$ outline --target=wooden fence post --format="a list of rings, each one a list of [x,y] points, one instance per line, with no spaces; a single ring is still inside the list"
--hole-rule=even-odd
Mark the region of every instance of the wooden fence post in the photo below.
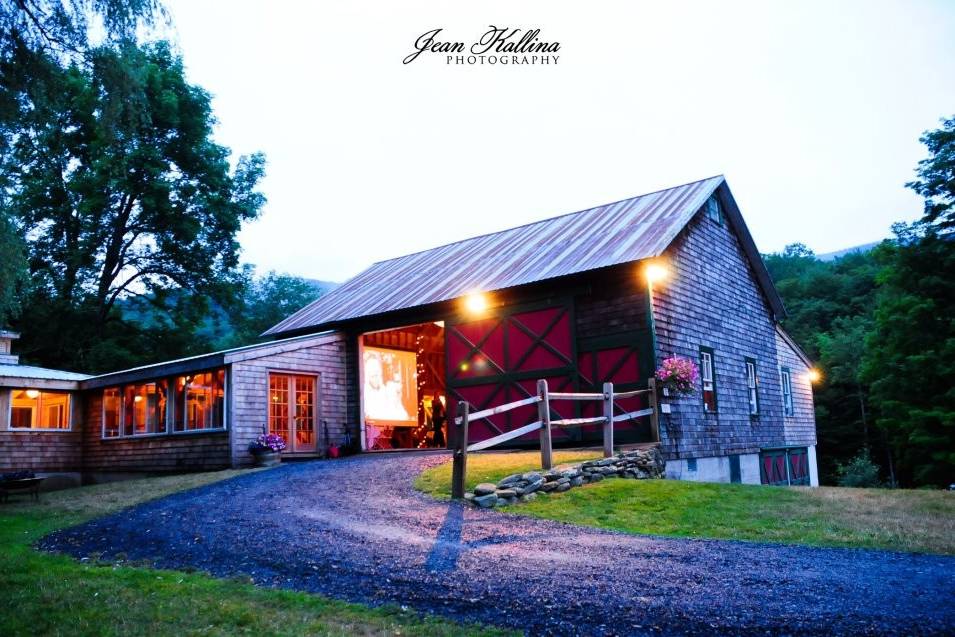
[[[651,420],[651,429],[653,438],[655,442],[660,442],[659,419],[659,403],[657,382],[655,378],[651,377],[648,382],[649,394],[648,407],[653,410],[650,416]]]
[[[459,424],[455,418],[456,426],[455,447],[453,453],[452,482],[452,498],[459,499],[464,497],[466,472],[469,416],[469,405],[467,401],[459,401],[457,407],[457,415],[460,419]]]
[[[540,430],[541,458],[542,469],[548,470],[552,468],[553,463],[551,433],[551,426],[548,385],[546,379],[542,379],[537,382],[538,395],[541,399],[538,404],[539,418],[542,426]]]
[[[614,394],[613,383],[606,381],[603,385],[603,414],[606,420],[603,426],[603,452],[605,458],[612,457],[614,452],[614,427],[613,414]]]

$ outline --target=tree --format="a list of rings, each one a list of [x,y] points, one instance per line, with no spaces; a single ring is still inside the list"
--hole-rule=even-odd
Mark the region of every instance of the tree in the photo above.
[[[885,431],[897,457],[900,482],[910,485],[948,485],[955,474],[955,280],[950,274],[955,271],[955,243],[931,225],[919,223],[911,225],[897,224],[894,228],[898,240],[880,248],[876,255],[883,266],[879,280],[879,292],[874,315],[874,328],[867,338],[862,377],[870,386],[870,399],[879,426]]]
[[[244,266],[241,285],[241,303],[225,307],[231,330],[220,339],[217,346],[223,348],[243,345],[259,341],[263,332],[321,296],[326,291],[317,282],[286,274],[277,273],[272,271],[261,277],[254,277],[252,266]]]
[[[925,132],[919,140],[928,147],[930,156],[919,162],[917,170],[918,179],[905,185],[925,198],[923,222],[934,224],[943,231],[955,228],[955,117],[943,121],[942,127],[936,130]]]
[[[115,306],[119,300],[137,295],[161,307],[175,290],[178,312],[186,302],[202,306],[232,275],[239,259],[236,235],[242,223],[256,217],[265,199],[255,188],[263,174],[264,160],[260,153],[240,158],[233,170],[229,165],[230,150],[212,141],[213,118],[208,93],[185,81],[181,60],[162,42],[141,48],[129,45],[95,51],[90,65],[58,67],[50,60],[51,71],[25,89],[17,127],[4,130],[3,143],[7,149],[0,165],[0,180],[8,184],[7,213],[15,217],[29,238],[32,316],[35,320],[51,312],[63,320],[33,324],[23,340],[24,348],[48,364],[64,362],[77,366],[87,362],[82,353],[92,351],[95,339],[103,339],[107,322],[121,320]],[[64,332],[62,323],[80,324]],[[69,351],[82,352],[75,361]]]
[[[20,288],[26,280],[27,269],[26,264],[25,249],[18,230],[11,219],[0,208],[0,330],[11,320],[19,314],[20,302]]]
[[[3,53],[10,53],[15,50],[52,53],[79,52],[87,47],[90,22],[101,29],[106,38],[116,41],[129,40],[135,37],[135,28],[141,24],[152,24],[157,17],[165,13],[158,0],[0,0],[0,46],[6,47]]]

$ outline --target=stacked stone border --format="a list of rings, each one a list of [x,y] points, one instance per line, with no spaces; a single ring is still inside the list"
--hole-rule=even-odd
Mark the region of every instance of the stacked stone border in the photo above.
[[[496,483],[483,483],[476,485],[473,492],[465,492],[465,500],[478,507],[488,508],[535,500],[538,493],[557,493],[612,477],[635,479],[663,479],[665,463],[658,447],[621,452],[609,458],[591,460],[546,471],[535,471],[509,475]]]

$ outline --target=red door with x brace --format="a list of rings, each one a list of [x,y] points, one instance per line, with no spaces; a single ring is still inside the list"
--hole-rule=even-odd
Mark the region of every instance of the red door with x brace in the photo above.
[[[471,321],[448,322],[446,329],[447,384],[453,415],[458,401],[467,400],[473,412],[536,395],[536,380],[546,379],[551,392],[573,391],[576,372],[572,304],[569,300],[564,304],[530,308],[505,308],[494,316]],[[536,405],[529,405],[486,419],[471,422],[469,426],[469,443],[480,441],[538,420]],[[573,402],[567,401],[552,404],[552,419],[573,417]],[[538,433],[533,433],[514,441],[536,444]],[[568,433],[556,427],[553,432],[555,443],[566,437]]]

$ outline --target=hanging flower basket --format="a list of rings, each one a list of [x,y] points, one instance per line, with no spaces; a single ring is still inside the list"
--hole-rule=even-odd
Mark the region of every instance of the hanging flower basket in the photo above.
[[[655,373],[655,377],[660,383],[663,388],[667,390],[670,395],[681,396],[688,396],[696,393],[696,385],[699,379],[699,371],[695,363],[690,359],[672,356],[663,360]]]
[[[281,461],[281,451],[287,447],[284,438],[276,434],[262,434],[249,444],[249,451],[255,459],[256,466],[268,467],[278,465]]]

